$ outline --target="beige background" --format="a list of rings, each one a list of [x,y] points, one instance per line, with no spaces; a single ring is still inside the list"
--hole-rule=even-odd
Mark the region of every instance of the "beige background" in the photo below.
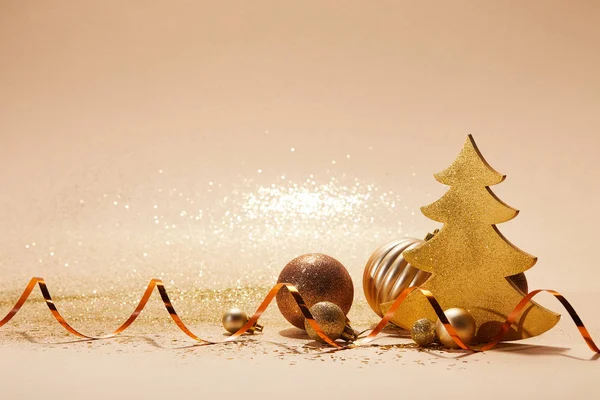
[[[0,56],[1,214],[4,225],[2,270],[14,276],[15,263],[21,261],[20,278],[39,271],[29,265],[58,247],[73,247],[79,234],[85,245],[120,231],[113,226],[96,229],[99,220],[130,221],[130,214],[116,216],[111,204],[117,194],[147,201],[138,219],[151,221],[155,190],[172,186],[196,193],[207,210],[217,205],[216,196],[206,191],[207,180],[225,184],[224,197],[248,178],[263,186],[279,182],[280,174],[301,180],[312,173],[323,180],[344,175],[394,192],[401,205],[381,225],[381,239],[354,238],[345,250],[369,241],[362,257],[383,241],[403,234],[422,235],[436,225],[419,215],[417,208],[440,196],[445,189],[432,179],[432,174],[447,166],[459,150],[467,133],[473,134],[489,162],[509,177],[496,191],[503,200],[523,211],[517,219],[500,227],[509,239],[542,260],[530,273],[537,285],[576,289],[583,284],[598,289],[594,261],[597,191],[600,86],[598,2],[376,2],[234,2],[218,5],[208,2],[3,2],[0,17]],[[345,259],[343,245],[333,251],[358,275],[364,260]],[[35,241],[45,248],[30,258],[24,246]],[[276,261],[311,250],[300,245]],[[133,224],[131,233],[144,236],[145,226]],[[84,213],[78,208],[81,198],[92,204]],[[42,273],[54,269],[47,259],[39,267]],[[66,231],[76,232],[67,244],[62,242]],[[272,243],[267,249],[271,258],[278,251]],[[129,251],[115,244],[111,251]],[[256,261],[267,255],[257,250]],[[200,233],[208,242],[212,235]]]
[[[431,175],[447,166],[459,151],[466,135],[472,133],[489,163],[509,178],[494,190],[501,199],[522,211],[518,218],[499,227],[508,239],[540,259],[528,274],[531,288],[551,287],[579,298],[587,322],[599,331],[592,304],[600,301],[596,255],[600,127],[600,2],[590,1],[374,1],[237,1],[233,2],[147,1],[0,1],[0,218],[3,228],[0,238],[0,293],[14,293],[34,274],[52,278],[60,291],[76,295],[124,290],[143,285],[151,277],[161,275],[177,288],[272,284],[283,264],[296,255],[312,251],[328,252],[346,264],[357,285],[357,302],[361,302],[360,278],[366,257],[380,244],[403,235],[421,236],[438,226],[419,214],[418,207],[437,199],[445,190]],[[298,211],[294,196],[308,191],[315,207]],[[577,363],[578,383],[592,370]],[[293,188],[293,181],[300,184],[284,202],[280,191]],[[501,357],[494,373],[514,360]],[[254,226],[258,233],[251,237],[241,227]],[[181,213],[196,215],[202,209],[200,220],[181,217]],[[274,202],[283,208],[260,208]],[[369,187],[378,194],[368,198]]]

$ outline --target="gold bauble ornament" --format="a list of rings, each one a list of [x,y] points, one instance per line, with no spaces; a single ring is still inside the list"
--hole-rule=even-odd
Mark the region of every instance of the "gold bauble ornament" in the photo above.
[[[229,332],[233,334],[240,330],[248,321],[249,319],[245,312],[238,308],[230,308],[227,312],[223,314],[222,321],[223,327]],[[262,332],[263,328],[264,327],[256,323],[249,329],[248,329],[247,333],[253,333],[256,331]]]
[[[475,335],[476,327],[476,322],[470,312],[462,308],[451,308],[444,311],[444,312],[450,323],[457,333],[459,337],[465,344],[469,344]],[[438,318],[435,325],[435,332],[438,338],[443,345],[449,348],[460,348],[454,341],[439,318]]]
[[[354,286],[348,271],[339,261],[325,254],[315,253],[300,256],[289,262],[281,272],[278,278],[278,283],[290,283],[296,287],[309,308],[316,303],[323,301],[328,301],[340,306],[345,316],[349,311],[352,305],[354,294]],[[278,307],[283,316],[292,324],[300,329],[304,329],[304,317],[294,298],[286,288],[278,292],[276,299]]]
[[[490,167],[475,144],[473,137],[469,134],[461,152],[448,169],[434,175],[439,182],[449,186],[449,190],[437,201],[421,209],[423,214],[433,220],[443,223],[443,227],[432,239],[415,248],[404,252],[404,258],[415,267],[432,274],[420,287],[433,293],[439,303],[449,307],[461,307],[469,310],[477,323],[476,335],[477,341],[486,342],[491,341],[514,308],[524,298],[524,292],[506,277],[522,273],[532,267],[538,261],[535,257],[517,248],[502,235],[496,225],[517,217],[518,211],[499,200],[489,187],[501,183],[506,177]],[[502,340],[517,340],[540,335],[555,326],[561,316],[530,300]],[[418,291],[414,291],[403,302],[392,317],[391,322],[408,330],[420,318],[436,319],[436,315],[427,299]],[[390,303],[384,303],[381,311],[389,309]]]
[[[414,238],[404,238],[387,243],[376,250],[369,259],[365,267],[363,275],[363,288],[366,299],[369,305],[378,316],[383,317],[380,305],[394,300],[401,294],[403,290],[411,286],[419,286],[427,280],[431,274],[420,270],[414,267],[405,260],[403,256],[404,251],[416,247],[425,241]]]
[[[356,340],[357,336],[356,332],[350,327],[349,322],[341,308],[333,303],[324,301],[316,304],[310,308],[310,312],[315,320],[323,331],[330,339],[334,341],[340,338],[346,341],[352,341]],[[316,332],[305,318],[304,326],[307,333],[312,339],[322,343],[326,343],[322,338],[318,336]]]
[[[432,321],[426,318],[421,319],[417,320],[411,329],[411,336],[417,345],[423,347],[431,345],[435,341],[436,337],[436,324]]]

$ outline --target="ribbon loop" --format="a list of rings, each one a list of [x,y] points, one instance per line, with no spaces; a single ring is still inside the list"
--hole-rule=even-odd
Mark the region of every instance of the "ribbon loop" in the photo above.
[[[51,295],[43,278],[34,277],[30,281],[15,305],[0,322],[0,327],[6,324],[15,316],[25,303],[33,291],[36,285],[38,285],[45,301],[54,318],[69,332],[74,335],[85,339],[96,340],[111,338],[117,336],[132,325],[146,306],[155,288],[157,289],[162,301],[170,316],[181,331],[194,340],[206,345],[230,342],[235,340],[251,329],[281,289],[285,287],[289,290],[304,316],[320,338],[328,344],[338,350],[363,346],[373,341],[385,327],[395,312],[410,293],[417,290],[425,295],[436,314],[457,345],[463,349],[473,351],[484,351],[492,349],[499,343],[531,299],[541,292],[547,292],[554,296],[568,312],[586,343],[593,352],[600,353],[600,350],[593,340],[587,329],[574,309],[564,296],[553,290],[534,290],[525,296],[508,316],[506,320],[501,326],[498,333],[490,343],[476,347],[472,347],[462,341],[444,313],[443,309],[430,291],[416,287],[409,287],[401,293],[381,320],[368,336],[348,345],[342,346],[329,338],[323,331],[311,314],[307,305],[296,287],[288,283],[278,283],[270,291],[254,313],[244,325],[236,332],[223,341],[209,341],[201,338],[192,332],[180,318],[171,302],[163,282],[159,279],[152,279],[148,285],[140,301],[135,309],[125,322],[111,333],[101,336],[91,336],[83,334],[71,326],[60,313],[53,301]]]

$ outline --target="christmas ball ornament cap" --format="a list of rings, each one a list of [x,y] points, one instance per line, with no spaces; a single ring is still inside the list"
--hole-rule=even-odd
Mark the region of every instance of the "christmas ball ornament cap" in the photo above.
[[[332,257],[321,253],[310,253],[298,257],[289,262],[283,269],[278,278],[278,283],[288,283],[295,286],[309,308],[319,302],[328,301],[338,305],[346,316],[350,310],[354,296],[354,286],[351,278],[347,270],[339,261]],[[304,329],[304,316],[293,297],[287,289],[283,289],[277,294],[276,299],[279,310],[288,322],[300,329]]]

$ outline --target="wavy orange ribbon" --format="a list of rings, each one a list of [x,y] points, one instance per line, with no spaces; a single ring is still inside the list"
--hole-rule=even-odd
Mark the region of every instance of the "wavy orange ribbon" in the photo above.
[[[236,332],[223,341],[217,342],[205,340],[194,334],[183,322],[174,309],[163,283],[160,279],[152,279],[148,285],[138,305],[126,321],[114,331],[106,335],[100,336],[89,336],[78,331],[69,324],[60,313],[53,301],[44,279],[33,277],[30,281],[15,305],[0,322],[0,327],[6,324],[17,314],[29,297],[37,284],[50,311],[55,319],[70,333],[81,338],[93,340],[105,339],[115,337],[131,326],[146,306],[153,291],[157,288],[165,307],[175,323],[187,336],[205,345],[230,342],[235,340],[252,328],[280,290],[285,287],[289,290],[304,316],[320,338],[336,349],[352,348],[362,346],[372,342],[384,328],[405,299],[412,291],[417,290],[425,295],[436,314],[456,344],[463,349],[473,351],[483,351],[490,350],[498,344],[532,298],[541,292],[548,292],[560,301],[573,320],[589,348],[594,352],[600,353],[599,349],[575,310],[563,295],[553,290],[535,290],[526,295],[509,315],[492,341],[479,347],[472,347],[464,343],[450,323],[438,302],[430,291],[416,287],[410,287],[404,290],[394,302],[388,311],[374,329],[366,337],[348,345],[342,346],[329,338],[314,319],[300,293],[294,285],[287,283],[278,283],[270,291],[250,319]]]
[[[147,304],[153,291],[157,288],[164,305],[172,319],[182,332],[191,338],[206,345],[230,342],[247,332],[257,321],[279,291],[284,287],[289,290],[305,317],[314,329],[318,336],[331,346],[339,348],[341,346],[330,339],[323,331],[313,317],[296,287],[287,283],[278,283],[272,288],[256,311],[243,327],[223,341],[217,342],[205,340],[196,335],[186,326],[177,313],[173,306],[161,279],[151,279],[138,305],[126,321],[114,331],[108,334],[100,336],[92,336],[84,334],[72,327],[59,312],[54,302],[43,278],[33,277],[30,281],[15,305],[0,322],[0,327],[6,324],[18,313],[29,297],[37,284],[50,311],[55,319],[69,332],[74,335],[85,339],[96,340],[112,338],[120,334],[133,324]]]

